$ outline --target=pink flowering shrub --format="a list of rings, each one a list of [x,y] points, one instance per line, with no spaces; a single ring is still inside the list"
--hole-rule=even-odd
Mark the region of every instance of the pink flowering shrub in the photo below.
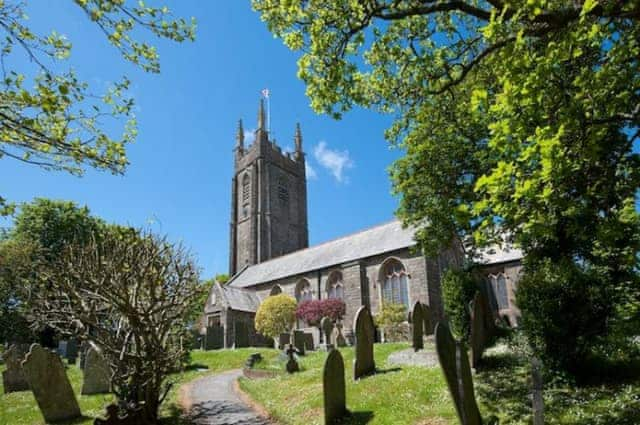
[[[319,325],[321,319],[325,316],[329,317],[334,322],[342,319],[346,311],[346,305],[342,299],[324,299],[322,300],[313,300],[305,301],[299,304],[296,311],[296,317],[313,326]]]

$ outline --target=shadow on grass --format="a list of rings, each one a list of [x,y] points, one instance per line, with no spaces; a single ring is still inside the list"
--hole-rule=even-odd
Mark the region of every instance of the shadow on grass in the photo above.
[[[370,411],[360,411],[358,412],[348,412],[347,416],[338,423],[346,425],[363,425],[368,423],[374,418],[374,413]]]
[[[71,420],[67,420],[58,422],[54,422],[58,425],[70,425],[79,424],[84,422],[90,419],[94,419],[95,418],[83,415],[79,417]]]
[[[209,367],[207,365],[195,363],[190,363],[184,368],[186,372],[187,371],[192,371],[202,369],[209,369]]]
[[[400,367],[392,367],[394,368],[380,369],[376,369],[375,373],[373,374],[385,374],[389,373],[398,372],[402,370]]]

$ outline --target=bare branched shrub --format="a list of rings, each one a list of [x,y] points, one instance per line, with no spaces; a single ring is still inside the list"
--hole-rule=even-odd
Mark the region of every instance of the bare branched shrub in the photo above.
[[[74,335],[99,347],[110,365],[114,391],[122,406],[143,406],[147,423],[156,423],[159,407],[172,385],[166,378],[181,367],[186,359],[188,346],[182,342],[187,336],[187,321],[193,303],[199,300],[202,288],[199,284],[198,271],[191,258],[182,246],[170,243],[164,238],[131,229],[115,229],[82,244],[71,244],[61,254],[55,267],[44,276],[46,290],[36,306],[39,319],[60,332]]]

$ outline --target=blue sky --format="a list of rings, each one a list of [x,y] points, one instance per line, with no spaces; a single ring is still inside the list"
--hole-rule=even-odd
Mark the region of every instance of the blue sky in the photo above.
[[[30,25],[39,32],[47,33],[54,29],[66,35],[74,46],[70,62],[81,78],[100,88],[126,74],[133,82],[132,94],[136,97],[139,138],[128,150],[130,165],[124,177],[90,170],[81,178],[58,172],[49,172],[9,159],[0,159],[0,194],[11,201],[28,201],[36,197],[71,200],[89,207],[93,213],[111,222],[148,227],[188,246],[203,269],[203,278],[228,269],[228,247],[230,184],[232,172],[232,151],[238,118],[242,118],[247,130],[255,128],[260,89],[269,88],[271,95],[271,130],[279,145],[285,148],[292,146],[295,123],[301,122],[305,151],[313,174],[308,183],[309,232],[311,245],[392,219],[398,202],[392,195],[387,169],[400,152],[390,149],[382,134],[392,118],[360,109],[349,113],[340,121],[315,114],[310,108],[303,83],[296,78],[296,55],[270,34],[248,1],[156,1],[167,5],[179,16],[194,17],[198,20],[197,40],[193,43],[178,44],[155,40],[161,57],[162,74],[147,74],[123,60],[98,29],[87,20],[80,9],[69,1],[40,0],[29,3]]]

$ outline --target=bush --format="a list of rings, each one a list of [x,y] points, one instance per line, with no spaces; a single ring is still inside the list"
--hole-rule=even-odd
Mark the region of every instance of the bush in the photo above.
[[[268,337],[277,338],[281,333],[288,332],[291,328],[295,320],[296,304],[296,300],[290,296],[282,294],[271,296],[262,302],[257,311],[255,319],[256,330],[260,333]]]
[[[442,290],[445,314],[449,322],[452,333],[457,337],[466,340],[470,334],[470,320],[469,305],[479,287],[474,277],[470,271],[448,269],[445,273],[442,279]]]
[[[296,317],[313,326],[318,326],[323,317],[329,317],[334,323],[342,319],[346,312],[346,305],[342,299],[330,298],[328,299],[303,301],[296,310]]]
[[[597,277],[595,273],[568,260],[557,262],[546,260],[534,266],[526,266],[524,274],[520,281],[517,296],[517,302],[522,312],[522,327],[527,336],[535,355],[541,357],[548,366],[568,373],[579,378],[581,370],[592,360],[592,356],[608,333],[608,323],[614,312],[614,299],[607,284]]]
[[[401,342],[409,340],[410,330],[407,320],[407,310],[405,306],[400,304],[387,303],[389,304],[383,304],[381,311],[374,317],[375,324],[384,331],[385,342]]]

